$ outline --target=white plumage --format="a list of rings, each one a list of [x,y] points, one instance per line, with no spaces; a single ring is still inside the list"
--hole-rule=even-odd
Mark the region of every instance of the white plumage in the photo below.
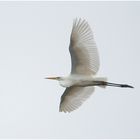
[[[70,112],[80,107],[85,100],[89,97],[90,97],[90,96],[94,90],[94,87],[74,87],[73,86],[66,88],[66,89],[64,93],[61,98],[60,108],[59,111],[62,112],[62,111],[65,112]]]
[[[71,72],[69,76],[67,77],[49,77],[46,79],[51,79],[58,80],[60,85],[64,87],[66,87],[66,89],[62,95],[59,110],[61,112],[70,112],[80,107],[85,100],[93,93],[95,86],[105,87],[106,86],[126,87],[133,88],[131,85],[118,84],[106,82],[106,78],[99,77],[99,78],[94,75],[98,72],[99,68],[99,57],[95,41],[93,35],[92,31],[89,25],[85,20],[79,19],[75,19],[73,25],[70,40],[69,50],[71,55],[71,64],[72,62]]]
[[[99,59],[98,52],[96,46],[96,44],[93,37],[93,34],[88,23],[84,20],[78,19],[80,20],[75,19],[73,23],[72,31],[71,34],[69,50],[71,55],[71,60],[72,66],[71,71],[71,75],[77,75],[77,77],[80,77],[82,75],[83,77],[95,75],[97,72],[99,68]],[[77,87],[71,86],[67,88],[66,89],[64,93],[61,98],[60,109],[60,111],[69,112],[70,112],[80,107],[85,100],[91,95],[94,90],[94,87]]]
[[[77,19],[75,20],[74,21],[71,36],[70,41],[69,52],[70,50],[72,65],[71,74],[77,74],[88,75],[92,75],[96,74],[99,68],[99,58],[97,49],[96,44],[94,40],[92,31],[91,31],[90,27],[86,21],[84,20],[79,19],[78,21]]]

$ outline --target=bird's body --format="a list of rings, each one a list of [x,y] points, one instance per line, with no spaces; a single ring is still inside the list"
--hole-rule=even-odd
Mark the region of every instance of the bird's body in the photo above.
[[[66,77],[47,77],[47,79],[51,79],[58,80],[60,85],[67,88],[66,89],[61,98],[60,106],[59,110],[65,112],[70,112],[80,107],[85,100],[92,94],[95,88],[95,86],[104,87],[109,86],[122,87],[126,87],[133,88],[133,87],[128,85],[122,84],[111,83],[107,82],[107,78],[101,77],[95,77],[95,76],[99,69],[100,64],[99,59],[98,51],[94,39],[92,31],[88,23],[84,20],[78,19],[80,20],[74,20],[70,41],[69,49],[71,56],[71,60],[72,64],[71,71],[70,75]]]
[[[63,87],[80,86],[78,87],[92,86],[97,84],[97,82],[102,81],[106,81],[106,78],[91,77],[85,76],[75,75],[71,75],[67,77],[59,77],[59,84]]]

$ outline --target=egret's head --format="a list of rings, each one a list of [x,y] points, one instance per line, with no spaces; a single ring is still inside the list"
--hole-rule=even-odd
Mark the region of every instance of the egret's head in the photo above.
[[[60,78],[62,77],[46,77],[45,79],[58,80],[62,79]]]

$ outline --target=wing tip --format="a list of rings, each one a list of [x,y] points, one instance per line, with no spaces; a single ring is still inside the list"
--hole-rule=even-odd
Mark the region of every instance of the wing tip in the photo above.
[[[62,110],[60,107],[59,112],[69,113],[73,112],[68,110],[63,109]]]
[[[89,23],[83,18],[79,18],[77,17],[73,19],[73,27],[77,26],[78,24],[87,23]]]
[[[73,24],[71,38],[73,40],[75,40],[75,38],[79,39],[77,38],[82,38],[83,40],[86,39],[84,40],[88,39],[90,40],[91,39],[92,41],[93,37],[93,33],[92,30],[90,26],[86,20],[81,18],[76,18],[73,20]]]
[[[73,108],[73,107],[69,105],[65,106],[61,106],[60,104],[59,111],[59,112],[70,113],[74,111],[80,107],[76,108]]]

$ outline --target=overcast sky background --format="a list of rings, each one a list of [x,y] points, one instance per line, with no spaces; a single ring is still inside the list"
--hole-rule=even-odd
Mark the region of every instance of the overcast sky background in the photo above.
[[[0,138],[140,138],[140,79],[140,20],[140,2],[0,2]],[[68,52],[69,41],[73,20],[75,17],[80,17],[87,20],[95,34],[95,39],[99,50],[101,65],[98,75],[101,76],[106,76],[110,82],[125,83],[132,85],[136,88],[132,89],[112,88],[111,87],[103,89],[97,87],[93,95],[77,110],[69,114],[61,113],[59,111],[59,106],[60,98],[65,88],[59,86],[57,81],[53,81],[45,80],[44,77],[49,76],[62,76],[70,73],[71,64],[69,50]]]

